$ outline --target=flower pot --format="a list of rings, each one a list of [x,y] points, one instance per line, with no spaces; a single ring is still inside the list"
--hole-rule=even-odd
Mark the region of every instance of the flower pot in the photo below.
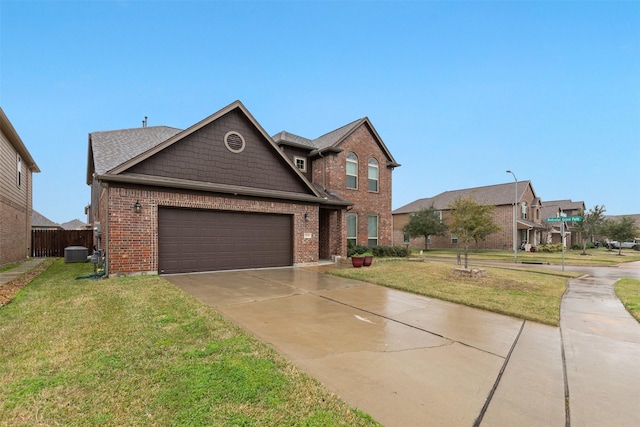
[[[364,262],[364,259],[366,258],[359,256],[352,256],[351,259],[353,267],[358,268],[362,267]]]
[[[373,256],[366,256],[364,257],[363,266],[367,267],[372,265],[373,260]]]

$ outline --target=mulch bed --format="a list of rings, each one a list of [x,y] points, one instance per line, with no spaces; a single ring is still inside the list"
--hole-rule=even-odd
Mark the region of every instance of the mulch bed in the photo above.
[[[1,307],[11,302],[17,292],[45,271],[56,261],[53,257],[44,261],[36,267],[13,280],[1,286],[0,287],[0,307]]]

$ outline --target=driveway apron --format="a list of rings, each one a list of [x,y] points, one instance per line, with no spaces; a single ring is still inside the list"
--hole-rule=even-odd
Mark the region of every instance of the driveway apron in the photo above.
[[[501,426],[560,426],[565,424],[565,393],[559,329],[361,282],[336,277],[303,268],[276,269],[166,276],[167,280],[210,305],[275,349],[354,407],[365,411],[385,426],[469,426],[474,425]]]

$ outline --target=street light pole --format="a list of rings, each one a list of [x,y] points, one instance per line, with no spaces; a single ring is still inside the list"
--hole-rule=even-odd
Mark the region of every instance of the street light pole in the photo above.
[[[517,244],[517,206],[518,200],[517,193],[518,195],[517,188],[517,184],[518,182],[515,173],[510,170],[505,171],[513,175],[515,182],[515,190],[514,192],[515,196],[514,200],[513,219],[513,243],[514,259],[514,263],[517,262],[517,249],[518,251]]]

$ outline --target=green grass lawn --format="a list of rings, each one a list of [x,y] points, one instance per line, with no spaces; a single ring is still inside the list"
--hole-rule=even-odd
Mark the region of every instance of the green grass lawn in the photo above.
[[[272,350],[225,319],[214,310],[182,292],[158,276],[143,276],[93,281],[73,279],[92,272],[91,264],[66,264],[59,259],[48,270],[19,292],[11,303],[0,309],[0,426],[58,425],[73,426],[109,425],[190,426],[366,426],[377,425],[369,416],[351,408],[313,379],[302,373]]]
[[[599,265],[603,266],[614,265],[625,262],[640,261],[640,251],[628,249],[623,249],[620,256],[617,250],[608,250],[605,248],[587,249],[586,255],[582,255],[582,250],[565,250],[565,265]],[[540,262],[559,265],[562,263],[562,252],[547,253],[543,252],[532,252],[518,251],[517,256],[518,263],[523,261],[532,262]],[[514,261],[514,256],[513,251],[503,250],[481,250],[475,251],[470,247],[468,254],[470,260],[508,261]],[[456,258],[457,250],[447,250],[431,249],[424,251],[421,256],[420,250],[413,249],[412,257],[420,257],[454,259]]]
[[[637,320],[640,321],[640,280],[627,278],[624,278],[615,283],[615,290],[616,294],[630,314]]]
[[[566,287],[566,282],[569,277],[577,277],[579,273],[542,271],[492,267],[486,267],[487,278],[464,278],[452,276],[451,270],[454,266],[448,262],[427,261],[423,262],[407,261],[379,261],[367,268],[350,268],[330,270],[331,274],[370,282],[389,287],[440,299],[547,324],[557,326],[559,321],[561,299]]]

